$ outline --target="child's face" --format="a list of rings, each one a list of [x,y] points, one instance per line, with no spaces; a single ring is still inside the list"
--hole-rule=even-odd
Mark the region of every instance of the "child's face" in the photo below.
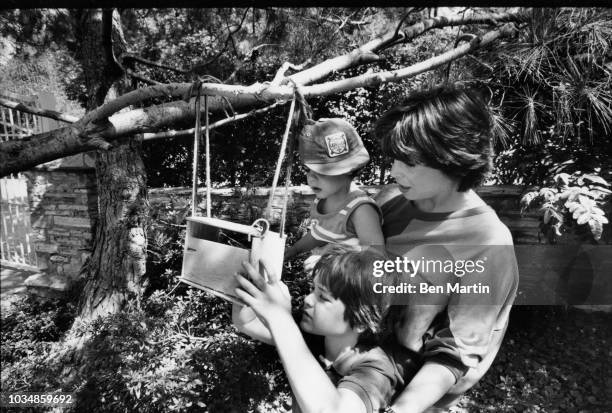
[[[314,279],[314,289],[310,294],[305,297],[302,318],[299,326],[305,331],[309,333],[324,336],[340,336],[354,331],[344,316],[345,310],[345,305],[341,300],[334,298],[329,290],[319,282],[317,275]]]
[[[325,199],[334,194],[337,193],[347,187],[350,183],[351,179],[349,175],[339,175],[335,176],[327,175],[323,175],[309,169],[308,168],[307,177],[308,186],[309,185],[318,199]]]

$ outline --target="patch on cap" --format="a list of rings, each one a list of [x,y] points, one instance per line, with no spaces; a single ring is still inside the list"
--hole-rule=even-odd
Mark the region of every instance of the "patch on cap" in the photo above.
[[[325,140],[329,157],[336,157],[344,154],[349,153],[349,147],[348,142],[346,136],[344,132],[339,132],[325,136]]]

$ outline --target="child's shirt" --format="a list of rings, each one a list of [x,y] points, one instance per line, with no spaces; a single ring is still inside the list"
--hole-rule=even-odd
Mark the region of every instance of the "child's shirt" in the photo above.
[[[389,339],[377,346],[369,346],[359,345],[343,353],[333,362],[328,361],[321,357],[319,359],[328,376],[337,388],[346,388],[356,393],[363,402],[368,413],[381,412],[392,402],[393,398],[419,370],[422,365],[422,357],[416,353],[411,351],[396,343],[394,339]],[[292,411],[296,413],[302,412],[294,397]]]
[[[355,231],[350,222],[350,216],[360,206],[366,204],[372,205],[379,215],[381,226],[382,224],[382,214],[376,202],[363,191],[358,189],[356,185],[352,184],[351,189],[345,200],[344,205],[338,209],[324,214],[319,211],[319,199],[315,199],[310,211],[310,220],[309,227],[311,235],[316,239],[327,243],[342,244],[352,246],[359,246],[359,240]]]

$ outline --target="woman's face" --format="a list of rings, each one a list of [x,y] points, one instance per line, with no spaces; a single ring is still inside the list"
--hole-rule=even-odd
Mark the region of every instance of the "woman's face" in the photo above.
[[[399,160],[395,160],[391,170],[391,174],[399,185],[400,190],[405,197],[410,200],[417,201],[438,198],[457,190],[458,182],[437,169],[422,165],[410,166]]]

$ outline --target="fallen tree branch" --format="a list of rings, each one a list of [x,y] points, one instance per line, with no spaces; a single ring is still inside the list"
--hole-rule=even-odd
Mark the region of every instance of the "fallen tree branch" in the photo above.
[[[360,47],[345,55],[329,59],[313,67],[289,76],[292,81],[300,85],[308,85],[327,76],[333,72],[344,70],[351,67],[376,61],[380,58],[373,52],[386,48],[397,39],[398,36],[394,30],[380,36]],[[515,21],[520,21],[526,17],[526,13],[517,12],[513,13],[479,15],[472,13],[461,16],[439,17],[428,19],[410,26],[401,36],[401,41],[405,42],[417,36],[430,29],[458,25],[489,22],[493,19],[498,22]],[[89,113],[84,122],[87,123],[105,119],[122,109],[133,104],[137,104],[146,99],[163,96],[176,97],[173,90],[160,94],[154,91],[149,95],[138,96],[143,89],[139,89],[132,94],[124,95],[110,103]],[[208,92],[203,89],[202,94],[217,95],[217,91]]]
[[[60,112],[47,109],[42,109],[29,106],[25,105],[25,104],[13,101],[0,97],[0,105],[9,108],[39,116],[56,120],[68,123],[72,123],[77,122],[79,118],[71,115],[65,114]]]
[[[100,147],[100,140],[105,141],[113,140],[139,133],[153,132],[171,125],[179,121],[191,120],[194,115],[195,98],[188,102],[182,100],[193,85],[190,83],[171,84],[151,86],[127,93],[87,114],[79,121],[67,128],[62,128],[46,134],[36,135],[21,140],[0,143],[0,176],[27,169],[44,162]],[[501,37],[514,33],[513,25],[506,25],[499,29],[489,32],[469,43],[465,43],[442,54],[411,66],[393,71],[365,74],[351,78],[302,87],[304,97],[324,96],[342,92],[360,87],[367,87],[389,82],[398,82],[410,77],[433,69],[465,55],[478,48],[487,46]],[[218,111],[222,109],[226,98],[234,108],[259,107],[263,104],[270,104],[282,100],[290,100],[293,96],[293,87],[260,83],[247,86],[206,83],[201,85],[201,95],[209,95],[209,111]],[[181,99],[173,102],[117,113],[121,109],[147,99],[163,96]]]

